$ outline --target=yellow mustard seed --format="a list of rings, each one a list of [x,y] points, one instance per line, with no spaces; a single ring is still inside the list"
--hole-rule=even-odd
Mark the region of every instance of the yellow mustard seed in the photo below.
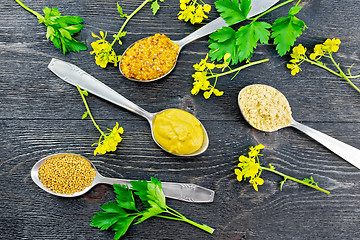
[[[42,183],[48,188],[55,193],[67,194],[70,195],[83,190],[87,187],[90,186],[95,178],[96,172],[92,166],[89,161],[82,157],[74,154],[61,154],[59,155],[51,156],[40,166],[39,171],[39,178]]]
[[[153,36],[149,37],[137,42],[125,52],[121,59],[120,67],[122,72],[126,77],[139,80],[150,80],[158,78],[164,75],[170,71],[173,67],[176,61],[179,50],[179,45],[171,41],[166,35],[162,34],[156,34]]]

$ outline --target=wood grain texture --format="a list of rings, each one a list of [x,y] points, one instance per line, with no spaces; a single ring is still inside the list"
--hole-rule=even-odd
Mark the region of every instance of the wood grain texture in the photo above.
[[[360,213],[358,205],[360,200],[359,171],[308,137],[292,128],[283,129],[274,133],[263,133],[251,128],[242,117],[237,106],[237,95],[240,89],[252,83],[263,83],[276,87],[288,97],[295,119],[344,142],[360,148],[360,95],[345,81],[310,65],[303,65],[303,71],[293,78],[286,67],[289,56],[279,57],[271,44],[258,46],[252,60],[270,58],[269,62],[241,71],[232,82],[228,77],[220,78],[217,87],[225,92],[224,96],[206,100],[199,96],[191,96],[193,65],[205,56],[208,51],[207,36],[184,47],[174,71],[164,80],[146,84],[128,81],[121,76],[115,67],[99,68],[88,51],[63,55],[45,38],[45,27],[38,24],[36,18],[12,1],[0,0],[0,130],[2,134],[0,141],[0,238],[5,240],[22,239],[113,239],[113,231],[99,231],[89,226],[90,221],[101,205],[114,199],[113,187],[99,184],[87,194],[76,199],[64,199],[49,195],[38,188],[30,179],[30,169],[37,160],[49,154],[60,152],[78,153],[90,158],[103,176],[134,179],[149,179],[153,176],[165,181],[192,183],[216,190],[215,202],[208,204],[191,204],[169,199],[168,204],[194,221],[206,224],[216,229],[213,236],[184,223],[152,218],[131,228],[122,239],[182,240],[203,239],[229,240],[250,239],[360,239]],[[85,109],[76,89],[58,78],[46,68],[52,57],[73,63],[150,112],[156,112],[169,107],[183,109],[196,115],[206,127],[210,140],[209,149],[202,155],[192,158],[176,158],[158,148],[151,138],[150,128],[146,120],[94,96],[88,96],[88,102],[93,114],[102,128],[112,127],[118,121],[124,129],[123,141],[116,152],[94,157],[91,145],[100,136],[89,120],[80,120]],[[344,69],[353,65],[352,73],[360,74],[360,63],[359,0],[302,0],[303,9],[298,17],[304,20],[308,28],[297,42],[310,49],[327,38],[340,38],[342,43],[336,57]],[[86,28],[76,37],[90,46],[93,40],[91,32],[107,31],[109,36],[117,32],[123,21],[118,15],[115,1],[53,1],[24,1],[25,4],[40,13],[44,6],[56,7],[64,14],[82,16]],[[177,21],[178,0],[166,0],[157,15],[153,16],[149,7],[142,9],[127,26],[123,46],[115,46],[119,54],[132,42],[155,33],[164,33],[174,40],[180,39],[201,26]],[[279,191],[280,176],[263,172],[264,184],[257,193],[248,183],[237,182],[233,172],[239,156],[247,151],[247,147],[260,143],[265,145],[263,164],[271,163],[280,171],[300,179],[312,175],[320,186],[332,192],[328,195],[290,181],[285,184],[283,191]],[[272,22],[280,16],[284,16],[290,7],[286,6],[264,17],[264,21]],[[119,2],[128,14],[142,2],[137,0],[125,0]],[[206,23],[218,17],[213,2],[209,2],[213,8]],[[360,87],[360,79],[353,81]]]

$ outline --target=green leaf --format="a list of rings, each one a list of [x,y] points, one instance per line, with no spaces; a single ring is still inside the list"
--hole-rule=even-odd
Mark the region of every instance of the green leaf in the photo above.
[[[115,214],[103,212],[98,212],[97,215],[94,216],[91,221],[90,226],[100,228],[100,230],[106,230],[108,229],[120,219],[122,218],[122,215],[120,214]]]
[[[114,191],[117,195],[116,196],[116,200],[119,206],[126,209],[136,211],[138,211],[135,205],[135,201],[133,195],[132,190],[127,187],[128,186],[123,186],[118,184],[114,184],[113,187],[114,187]]]
[[[70,32],[70,34],[74,34],[79,32],[80,30],[84,28],[85,27],[81,24],[76,24],[78,25],[72,25],[65,27],[66,30]]]
[[[249,24],[241,27],[236,33],[236,43],[238,51],[238,55],[239,59],[240,62],[246,59],[250,59],[252,56],[254,50],[257,46],[257,42],[259,41],[262,43],[267,43],[269,39],[270,32],[267,29],[271,27],[271,25],[267,23],[263,22],[253,22]]]
[[[61,20],[59,21],[61,21],[68,24],[68,25],[73,24],[78,24],[83,22],[83,19],[81,17],[77,16],[71,16],[65,15],[67,16],[62,16],[59,18],[57,18]]]
[[[50,15],[53,16],[61,16],[61,14],[58,10],[57,8],[51,8],[51,12]]]
[[[120,15],[120,17],[128,18],[128,15],[123,13],[123,11],[120,5],[117,3],[117,9]]]
[[[236,50],[236,38],[235,36],[236,32],[230,27],[223,27],[222,29],[218,29],[216,32],[212,33],[209,37],[209,44],[210,42],[209,49],[210,47],[209,55],[212,61],[216,60],[219,61],[223,58],[226,53],[230,53],[231,55],[230,59],[227,61],[229,61],[233,64],[237,64],[238,62],[238,58]]]
[[[85,112],[84,112],[82,116],[82,120],[86,118],[88,115],[88,111],[87,111]]]
[[[252,0],[243,0],[240,5],[238,0],[220,0],[215,2],[215,6],[218,11],[219,12],[221,17],[230,25],[234,24],[240,21],[245,20],[251,8],[250,4]]]
[[[55,31],[55,30],[52,26],[48,26],[47,28],[47,32],[46,37],[48,40],[50,37],[50,36],[54,35]]]
[[[46,17],[50,15],[51,11],[51,9],[47,7],[46,6],[43,10],[43,12],[45,16]]]
[[[109,202],[109,203],[102,205],[100,208],[104,211],[108,213],[116,213],[126,216],[127,214],[127,212],[119,205],[115,202]]]
[[[149,218],[160,214],[164,212],[164,209],[163,209],[156,204],[155,202],[151,201],[149,201],[151,207],[146,209],[143,213],[142,216],[135,224],[138,224],[144,221]]]
[[[157,0],[154,0],[151,5],[151,8],[152,10],[154,16],[160,8],[160,5],[159,5]]]
[[[305,23],[301,20],[292,15],[287,16],[289,17],[283,17],[275,21],[272,27],[272,31],[271,37],[274,38],[274,44],[276,44],[276,51],[277,49],[279,55],[282,56],[286,54],[294,44],[296,40],[296,38],[300,36],[302,32],[306,27]],[[292,10],[290,10],[289,15],[291,11]]]
[[[59,28],[59,31],[61,35],[62,36],[70,40],[72,39],[72,37],[69,31],[66,30],[62,28]]]
[[[150,195],[149,199],[150,199],[159,205],[160,208],[166,209],[166,201],[165,196],[162,189],[161,181],[153,177],[152,176],[150,184],[149,182],[148,185],[148,192]]]
[[[116,240],[120,239],[120,237],[124,235],[127,231],[131,224],[135,219],[138,216],[134,216],[130,217],[117,219],[119,220],[112,226],[112,230],[116,231],[114,238]]]
[[[292,15],[293,16],[297,14],[302,8],[301,6],[296,6],[292,7],[289,11],[289,15]]]

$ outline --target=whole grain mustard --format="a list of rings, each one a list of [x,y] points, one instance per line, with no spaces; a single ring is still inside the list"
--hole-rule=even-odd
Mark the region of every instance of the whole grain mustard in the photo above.
[[[39,178],[42,183],[48,188],[55,193],[67,194],[70,195],[83,190],[87,187],[91,185],[94,180],[97,173],[88,160],[78,155],[74,154],[59,154],[47,158],[45,162],[40,166],[39,171]]]
[[[204,135],[201,124],[193,115],[185,111],[177,109],[170,109],[162,112],[156,115],[153,121],[154,136],[156,140],[163,148],[172,153],[183,155],[191,154],[200,149],[203,143]]]
[[[162,34],[155,34],[155,35],[144,39],[137,42],[127,50],[124,54],[121,59],[120,67],[122,72],[126,77],[138,80],[143,80],[143,81],[155,79],[160,77],[164,75],[170,71],[173,67],[176,61],[179,50],[179,45],[171,41],[166,35]]]

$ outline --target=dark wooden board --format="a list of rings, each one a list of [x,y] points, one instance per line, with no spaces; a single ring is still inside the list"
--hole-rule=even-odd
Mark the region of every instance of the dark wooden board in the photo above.
[[[360,198],[359,170],[349,164],[310,138],[290,127],[274,133],[262,133],[250,127],[240,114],[237,104],[237,96],[240,89],[252,83],[263,83],[276,87],[287,96],[296,120],[349,144],[359,148],[360,96],[346,81],[313,66],[303,64],[303,71],[294,77],[286,67],[289,56],[279,57],[271,44],[258,46],[252,60],[270,58],[269,62],[246,69],[230,82],[230,77],[220,78],[217,87],[225,92],[224,96],[206,99],[191,95],[193,66],[208,53],[207,36],[184,47],[175,70],[166,78],[160,81],[146,84],[128,81],[121,76],[117,68],[111,66],[105,69],[96,66],[91,50],[63,55],[45,38],[45,27],[38,24],[36,18],[12,1],[0,0],[0,119],[1,140],[0,159],[0,239],[113,239],[112,231],[100,231],[89,226],[90,220],[102,204],[115,199],[111,186],[99,185],[86,195],[73,199],[63,199],[48,194],[32,183],[29,170],[37,160],[49,154],[60,152],[73,152],[89,157],[104,176],[134,179],[149,179],[153,176],[165,181],[192,183],[216,190],[215,202],[208,204],[192,204],[168,199],[169,205],[191,219],[215,228],[215,233],[211,235],[184,223],[158,219],[150,219],[140,225],[132,226],[122,239],[210,239],[227,240],[250,239],[360,239],[358,206]],[[46,68],[52,57],[74,63],[148,111],[156,112],[169,107],[183,109],[196,115],[204,124],[209,134],[210,146],[204,154],[191,158],[180,158],[169,155],[157,147],[151,138],[150,127],[145,119],[96,97],[89,95],[88,102],[94,116],[102,128],[112,127],[117,121],[124,129],[123,141],[115,153],[93,156],[93,144],[100,135],[89,120],[80,120],[85,109],[77,90],[57,77]],[[304,20],[308,28],[297,42],[310,49],[327,38],[340,38],[342,43],[336,57],[345,70],[353,64],[352,74],[360,73],[359,0],[302,0],[303,9],[298,17]],[[89,46],[93,40],[90,32],[107,31],[109,36],[117,32],[123,21],[118,15],[115,1],[24,1],[25,4],[40,13],[44,6],[57,7],[64,15],[80,15],[84,20],[85,27],[77,37]],[[155,33],[164,33],[176,41],[204,24],[194,25],[177,20],[179,1],[166,0],[157,15],[153,16],[148,6],[140,11],[129,24],[123,46],[116,46],[119,54],[132,42]],[[312,175],[320,186],[331,191],[330,196],[290,181],[285,184],[283,191],[279,189],[280,177],[271,173],[263,172],[264,184],[257,193],[249,183],[236,181],[234,171],[239,155],[246,153],[248,147],[260,143],[265,145],[263,164],[271,163],[280,171],[300,179]],[[264,17],[264,21],[272,22],[280,16],[284,16],[291,6],[286,6]],[[142,1],[128,0],[119,2],[127,13],[135,9]],[[209,2],[213,8],[206,23],[218,17],[213,2]],[[360,79],[353,81],[360,87]]]

